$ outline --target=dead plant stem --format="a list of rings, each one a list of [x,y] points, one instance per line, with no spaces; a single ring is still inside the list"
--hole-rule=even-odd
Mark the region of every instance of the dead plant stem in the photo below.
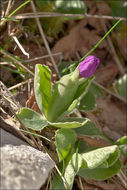
[[[51,51],[46,38],[43,30],[40,22],[39,18],[35,18],[37,23],[37,25],[39,29],[41,36],[46,48],[51,59],[52,63],[59,78],[60,78],[60,75],[56,64],[53,56],[52,55]],[[36,8],[33,1],[31,1],[31,5],[35,16],[37,14],[36,9]]]
[[[43,55],[45,56],[36,57],[32,59],[26,60],[24,61],[27,63],[34,61],[35,61],[46,58],[50,57],[50,55]],[[62,53],[59,52],[57,53],[52,54],[52,56],[58,56],[62,54]]]
[[[83,190],[83,186],[80,175],[79,177],[79,181],[81,190]]]
[[[126,103],[126,100],[122,97],[117,94],[116,94],[112,92],[108,89],[104,87],[100,84],[95,81],[91,82],[98,86],[106,92],[119,99],[125,103]]]
[[[127,19],[123,17],[116,17],[105,15],[98,15],[82,14],[65,14],[61,13],[49,12],[37,12],[36,15],[31,13],[26,13],[13,16],[12,17],[12,18],[17,19],[23,19],[34,18],[49,17],[84,17],[91,18],[104,19],[113,20],[117,20],[121,19],[122,21],[126,21]]]
[[[114,47],[111,39],[109,35],[108,34],[107,39],[111,52],[110,50],[109,52],[112,56],[118,67],[122,75],[126,74],[125,73],[125,72],[119,59],[117,55]],[[104,20],[101,20],[101,23],[104,29],[104,32],[107,33],[107,30]]]

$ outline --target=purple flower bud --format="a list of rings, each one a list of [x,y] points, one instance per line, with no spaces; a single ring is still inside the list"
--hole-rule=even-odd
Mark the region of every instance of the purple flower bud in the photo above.
[[[83,77],[88,78],[92,76],[95,72],[100,62],[99,58],[97,58],[94,56],[89,56],[87,57],[80,63],[78,67],[80,75],[80,77]]]

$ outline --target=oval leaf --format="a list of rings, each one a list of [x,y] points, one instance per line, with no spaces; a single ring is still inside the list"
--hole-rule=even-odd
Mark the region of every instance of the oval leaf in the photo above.
[[[76,139],[76,135],[74,131],[70,129],[66,129],[62,128],[64,129],[57,130],[55,138],[56,142],[56,146],[59,157],[59,159],[60,161],[66,158],[68,154],[72,152]]]
[[[88,168],[93,169],[97,167],[107,160],[109,159],[110,155],[113,155],[111,154],[115,153],[115,155],[117,158],[118,160],[118,154],[116,154],[116,150],[118,153],[118,147],[115,145],[106,147],[102,148],[99,148],[95,150],[89,152],[83,153],[82,152],[82,157],[85,162],[86,163]],[[113,157],[112,162],[116,159],[114,158]],[[111,165],[111,158],[109,162],[110,162]]]
[[[60,128],[77,128],[82,126],[86,124],[88,120],[89,119],[77,118],[68,118],[66,119],[61,120],[63,121],[54,122],[50,122],[48,121],[49,124],[55,127]]]
[[[56,11],[63,13],[78,14],[85,14],[86,10],[86,7],[84,2],[80,0],[66,0],[68,1],[62,0],[56,0],[55,3]]]
[[[77,135],[84,136],[94,137],[98,137],[103,138],[101,131],[96,127],[94,123],[89,120],[88,120],[86,124],[83,126],[76,129],[74,129]]]
[[[26,127],[32,129],[36,131],[40,131],[41,130],[48,125],[47,121],[44,120],[43,116],[36,112],[30,109],[27,108],[23,108],[19,111],[21,112],[17,114],[20,119]]]
[[[83,98],[82,98],[78,107],[79,109],[85,111],[83,110],[88,110],[89,111],[94,109],[96,103],[94,95],[89,91],[88,91]]]
[[[126,99],[127,97],[127,93],[126,89],[127,85],[127,74],[124,75],[124,76],[119,79],[119,80],[114,83],[114,88],[116,92],[117,93],[121,96]]]
[[[78,87],[78,82],[79,72],[80,71],[76,70],[70,74],[63,76],[54,86],[54,90],[53,94],[49,103],[48,114],[48,120],[52,122],[56,121],[69,107],[72,103],[74,99],[75,94]]]
[[[46,66],[44,65],[36,64],[35,69],[34,86],[35,97],[39,108],[42,111],[40,112],[44,112],[45,116],[47,116],[47,112],[48,106],[51,96],[51,73],[50,69]]]
[[[107,168],[103,168],[87,169],[83,169],[81,168],[78,173],[78,175],[89,179],[100,180],[105,180],[113,176],[118,173],[122,165],[120,161],[121,160],[117,160],[111,167]]]

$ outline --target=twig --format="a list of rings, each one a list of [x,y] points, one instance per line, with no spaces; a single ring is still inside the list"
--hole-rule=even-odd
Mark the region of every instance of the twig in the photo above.
[[[123,172],[121,168],[120,172],[121,176],[126,180],[124,181],[127,181],[127,177],[126,176]]]
[[[104,15],[94,15],[86,14],[85,16],[89,18],[93,18],[104,19],[115,20],[119,20],[119,19],[123,21],[126,21],[127,19],[123,17],[117,17]]]
[[[127,19],[123,17],[116,17],[104,15],[98,15],[82,14],[65,14],[61,13],[47,12],[37,12],[36,15],[31,13],[26,13],[13,16],[12,18],[17,19],[21,19],[34,18],[49,17],[84,17],[93,18],[102,19],[117,20],[121,19],[122,21],[126,21]]]
[[[48,190],[49,189],[49,185],[51,180],[51,173],[50,171],[49,175],[46,186],[46,189],[44,190]]]
[[[50,57],[56,72],[59,78],[60,78],[60,75],[57,67],[53,56],[52,57],[51,50],[50,49],[47,41],[43,30],[40,22],[39,18],[36,18],[36,20],[40,33],[45,45],[49,55],[50,55]],[[34,5],[33,1],[31,1],[31,5],[34,13],[36,15],[37,14],[35,5]]]
[[[111,40],[110,36],[108,34],[107,39],[108,43],[111,51],[109,51],[110,53],[113,57],[113,58],[115,61],[117,65],[120,70],[121,74],[124,75],[125,73],[120,61],[116,53],[115,49]],[[102,19],[101,22],[102,26],[103,24],[104,32],[107,33],[107,29],[105,23],[105,21],[104,23]]]
[[[95,84],[108,93],[121,100],[125,103],[127,103],[125,99],[117,94],[116,94],[104,87],[100,84],[95,81],[91,81]]]
[[[11,126],[8,122],[4,121],[4,120],[2,116],[0,116],[0,120],[1,126],[3,129],[7,129],[8,132],[12,132],[13,134],[14,131],[14,135],[16,132],[16,137],[18,134],[21,138],[22,136],[22,140],[23,139],[30,145],[35,148],[36,148],[36,147],[31,139],[25,136],[19,129],[20,128],[17,128],[16,124],[17,126],[17,122],[12,124],[11,122]],[[1,111],[5,114],[8,114],[3,110],[0,106]],[[4,127],[3,125],[4,123]],[[13,132],[12,131],[13,129]]]
[[[0,47],[0,53],[1,53],[12,60],[16,63],[21,67],[23,68],[29,73],[33,76],[34,76],[34,73],[30,71],[27,67],[22,64],[21,61],[17,60],[14,56],[7,52],[3,49]]]
[[[32,59],[26,60],[24,61],[27,63],[38,60],[50,57],[50,55],[43,55],[45,56],[36,57]],[[56,56],[61,55],[63,54],[59,52],[60,53],[56,53],[52,54],[52,56]]]
[[[83,190],[83,186],[80,175],[79,177],[79,181],[81,190]]]
[[[9,13],[11,8],[12,8],[12,4],[13,0],[9,0],[8,3],[7,10],[6,8],[5,16],[7,17]]]
[[[8,89],[8,90],[12,90],[21,86],[28,83],[28,82],[32,82],[33,80],[33,78],[31,78],[27,80],[17,84],[9,88]]]
[[[124,187],[127,188],[127,184],[125,180],[125,178],[124,180],[120,173],[117,174],[117,175],[120,179],[123,184]]]

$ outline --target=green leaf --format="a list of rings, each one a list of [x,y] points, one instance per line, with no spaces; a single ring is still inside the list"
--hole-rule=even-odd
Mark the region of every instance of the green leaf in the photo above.
[[[120,152],[117,148],[116,150],[112,155],[111,153],[109,157],[106,161],[108,165],[107,167],[109,167],[113,165],[118,159],[120,155]]]
[[[114,16],[123,17],[127,18],[126,6],[125,3],[126,5],[126,0],[121,0],[123,1],[108,1],[108,2],[110,6],[112,11],[112,15]]]
[[[86,12],[86,7],[84,2],[79,0],[67,0],[69,1],[61,0],[56,0],[55,3],[56,11],[59,12],[63,13],[66,14],[64,13],[77,14],[85,14]]]
[[[72,128],[77,128],[82,126],[86,124],[88,120],[89,119],[80,118],[76,118],[70,117],[72,118],[66,118],[65,120],[65,117],[62,121],[54,122],[49,122],[48,120],[48,123],[52,126],[59,128],[69,128],[67,129]]]
[[[86,110],[90,111],[94,109],[95,105],[96,101],[95,103],[95,98],[93,94],[92,94],[89,90],[81,100],[79,105],[78,106],[79,111],[80,110],[84,110],[82,111]]]
[[[92,123],[89,119],[86,124],[83,126],[76,129],[72,129],[76,132],[77,135],[83,136],[98,137],[102,138],[103,137],[101,131],[96,127],[94,123]]]
[[[127,83],[127,74],[124,75],[124,76],[119,79],[119,80],[114,83],[114,85],[113,85],[116,92],[117,93],[121,96],[125,98],[126,100],[127,96],[127,90],[126,92]]]
[[[75,99],[79,98],[82,94],[82,93],[87,92],[88,89],[91,83],[94,78],[93,76],[87,79],[85,78],[80,78],[79,81],[79,85],[74,98]]]
[[[51,73],[50,69],[46,66],[44,65],[36,64],[35,69],[34,87],[35,96],[38,106],[42,113],[43,111],[45,115],[47,118],[47,112],[48,106],[51,96]]]
[[[84,161],[87,165],[88,168],[91,169],[97,168],[99,165],[104,164],[102,163],[109,159],[110,156],[117,157],[118,160],[118,154],[116,154],[116,150],[118,153],[118,147],[115,145],[112,146],[105,147],[103,148],[99,148],[95,150],[90,151],[85,153],[82,153],[82,157]],[[110,164],[116,159],[114,158],[112,158],[112,162],[111,161],[111,157],[109,162]]]
[[[52,182],[51,180],[50,189],[53,190],[66,190],[66,189],[62,180],[60,176],[57,174],[58,175],[54,176]]]
[[[55,138],[56,142],[56,146],[59,157],[59,159],[60,161],[66,158],[72,151],[76,140],[76,136],[75,132],[71,129],[67,129],[63,128],[64,129],[57,130],[56,133]]]
[[[58,119],[59,120],[63,120],[61,119],[66,117],[65,116],[69,114],[73,111],[77,104],[78,100],[76,98],[69,107],[68,110],[63,113]]]
[[[44,120],[43,116],[36,112],[30,109],[26,108],[23,108],[19,111],[21,112],[17,114],[17,115],[26,127],[36,131],[40,131],[41,130],[48,125],[47,121],[45,120]]]
[[[82,153],[86,152],[89,148],[88,144],[82,139],[80,139],[79,142],[80,142],[79,145],[78,153]]]
[[[36,0],[36,4],[40,9],[41,10],[45,9],[44,8],[49,6],[49,7],[53,6],[53,1],[51,0]]]
[[[89,169],[85,169],[81,168],[78,173],[78,175],[89,179],[100,180],[105,180],[113,176],[118,173],[122,165],[120,161],[121,160],[117,160],[113,165],[107,168],[101,168]]]
[[[76,91],[78,87],[78,81],[79,73],[78,69],[76,70],[70,74],[63,76],[59,81],[55,83],[53,95],[52,95],[50,103],[49,101],[48,114],[48,120],[52,122],[56,121],[66,110],[67,112],[67,110],[74,100],[74,98]]]
[[[117,140],[115,144],[117,144],[119,147],[121,153],[121,155],[122,153],[127,160],[127,136],[125,136]]]
[[[127,136],[123,136],[123,137],[117,140],[116,143],[118,145],[127,145]]]
[[[123,155],[127,160],[127,145],[119,145],[119,148],[122,155],[123,153]]]
[[[71,190],[73,185],[74,179],[80,168],[82,164],[82,158],[80,154],[76,153],[74,153],[71,160],[69,162],[65,170],[64,177],[68,185],[68,187],[66,187],[66,184],[64,184],[66,188],[69,188],[67,189]]]
[[[104,97],[104,91],[98,86],[93,83],[92,82],[89,88],[89,90],[95,97],[96,98],[100,98]]]
[[[59,175],[56,175],[53,179],[51,183],[51,188],[49,189],[56,190],[64,190],[66,189],[71,190],[72,188],[75,176],[79,170],[82,164],[82,159],[80,154],[76,153],[74,153],[66,168],[65,169],[64,175],[63,176],[66,183],[64,183]]]

